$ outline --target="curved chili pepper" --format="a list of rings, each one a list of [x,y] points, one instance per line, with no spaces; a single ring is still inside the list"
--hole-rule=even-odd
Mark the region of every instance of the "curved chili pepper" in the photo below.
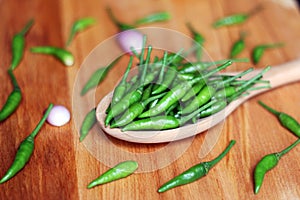
[[[39,131],[46,120],[54,104],[50,104],[44,115],[35,128],[32,133],[23,140],[20,145],[18,149],[14,160],[12,164],[0,181],[0,184],[5,182],[9,180],[23,168],[29,160],[33,152],[34,148],[34,140]]]
[[[98,86],[104,79],[107,75],[110,70],[116,65],[119,60],[120,60],[121,56],[116,59],[110,64],[106,67],[103,67],[96,70],[91,76],[82,89],[80,95],[82,96],[86,94],[89,90]]]
[[[69,46],[72,41],[77,33],[80,32],[93,25],[97,22],[96,21],[94,18],[86,17],[88,18],[82,18],[77,20],[73,23],[69,37],[66,43],[66,46]]]
[[[248,13],[240,13],[227,16],[217,20],[213,23],[213,27],[216,28],[218,28],[226,26],[230,26],[244,23],[245,22],[249,19],[249,17],[253,15],[259,11],[262,10],[263,7],[260,5],[257,7],[256,7]]]
[[[97,119],[96,121],[96,108],[93,108],[92,110],[88,112],[83,121],[81,126],[80,133],[80,137],[79,139],[81,143],[88,134],[91,129],[96,123]]]
[[[169,20],[171,17],[170,13],[166,12],[156,12],[158,13],[154,13],[139,19],[135,21],[134,25],[137,26],[151,23],[158,22],[163,22]]]
[[[300,137],[300,125],[294,118],[287,114],[283,112],[276,111],[276,110],[270,107],[263,103],[264,102],[259,101],[258,103],[262,106],[267,110],[276,116],[279,121],[280,121],[281,125],[292,132],[295,136]]]
[[[269,154],[263,157],[258,163],[255,168],[254,173],[254,192],[256,195],[259,191],[261,187],[266,173],[275,167],[276,167],[278,163],[282,156],[289,152],[291,150],[298,144],[300,143],[300,139],[298,139],[292,144],[280,152]]]
[[[59,60],[65,65],[68,66],[72,66],[74,63],[74,57],[71,52],[68,51],[64,49],[58,47],[50,46],[40,46],[38,47],[31,47],[30,51],[33,53],[37,53],[44,54],[52,55],[53,56]]]
[[[22,99],[22,94],[20,88],[14,75],[12,69],[9,69],[8,72],[9,75],[12,83],[13,85],[13,90],[8,97],[5,103],[1,109],[0,112],[0,122],[3,121],[9,117],[18,107],[19,106]]]
[[[208,174],[210,169],[213,167],[225,157],[236,142],[235,140],[231,140],[229,144],[221,154],[220,154],[214,159],[210,161],[200,163],[190,168],[162,185],[158,190],[159,193],[164,192],[173,188],[176,187],[183,185],[188,184],[197,180]]]
[[[276,43],[272,44],[264,44],[255,46],[252,52],[252,59],[255,65],[256,64],[259,62],[263,55],[266,49],[281,47],[285,44],[282,43]]]
[[[12,59],[11,64],[9,69],[14,70],[20,63],[23,57],[25,44],[25,40],[24,38],[32,26],[35,20],[31,19],[20,32],[15,35],[14,36],[12,42]]]
[[[183,102],[185,102],[191,99],[191,98],[196,96],[205,85],[205,82],[203,81],[199,81],[201,82],[196,83],[192,86],[191,90],[189,90],[181,100]]]
[[[138,163],[135,161],[131,161],[125,161],[118,164],[101,175],[97,178],[91,182],[89,184],[87,187],[89,189],[98,185],[104,184],[107,183],[124,178],[134,173],[138,167]]]

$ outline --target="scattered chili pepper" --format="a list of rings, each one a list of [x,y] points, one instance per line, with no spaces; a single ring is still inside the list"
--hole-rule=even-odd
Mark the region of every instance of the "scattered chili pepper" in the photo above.
[[[9,69],[8,72],[9,75],[12,83],[13,85],[13,90],[9,95],[5,103],[1,109],[0,112],[0,122],[3,121],[9,117],[18,107],[19,106],[22,99],[22,95],[21,90],[13,73],[12,69]]]
[[[214,159],[210,161],[200,163],[190,168],[184,172],[167,182],[161,186],[158,190],[159,193],[164,192],[175,187],[183,185],[188,184],[197,180],[208,174],[209,170],[213,167],[225,157],[236,142],[235,140],[231,140],[229,144],[224,151],[220,154]]]
[[[163,22],[169,20],[171,17],[170,13],[166,12],[156,12],[158,13],[154,13],[147,16],[139,19],[135,21],[134,25],[137,26],[151,23],[158,22]]]
[[[281,47],[285,44],[282,43],[275,43],[271,44],[264,44],[255,46],[252,52],[252,59],[255,65],[256,64],[259,62],[263,55],[266,49]]]
[[[281,125],[291,131],[295,136],[300,137],[300,125],[294,118],[287,114],[283,112],[276,111],[276,110],[270,107],[263,103],[264,102],[259,101],[258,103],[262,106],[267,110],[276,116],[279,121],[280,121]]]
[[[272,169],[277,166],[278,163],[282,156],[289,152],[291,150],[298,144],[300,143],[300,139],[297,139],[295,142],[280,152],[269,154],[263,157],[258,163],[255,168],[254,173],[254,192],[256,195],[259,191],[261,187],[266,173]]]
[[[49,104],[48,108],[36,127],[29,136],[26,137],[21,143],[18,149],[14,160],[12,164],[0,181],[0,184],[5,182],[12,178],[15,175],[24,167],[29,160],[33,152],[34,148],[34,140],[36,136],[40,130],[51,110],[53,106],[53,104]]]
[[[263,7],[261,5],[257,7],[256,7],[251,11],[248,13],[240,13],[227,16],[223,18],[217,20],[213,23],[213,27],[216,28],[218,28],[226,26],[230,26],[244,23],[245,22],[249,19],[249,17],[253,15],[259,11],[262,10]]]
[[[51,55],[55,57],[59,60],[65,65],[68,66],[72,66],[74,63],[74,57],[71,52],[68,51],[64,49],[58,47],[48,46],[41,46],[37,47],[33,47],[30,49],[32,53],[38,53]]]
[[[118,164],[101,175],[96,179],[91,182],[87,187],[89,189],[98,185],[104,184],[107,183],[124,178],[132,174],[136,171],[138,167],[138,163],[135,161],[131,161],[125,161]]]
[[[204,37],[198,32],[194,29],[194,28],[190,23],[186,23],[187,28],[188,28],[191,33],[195,43],[196,49],[196,55],[197,61],[200,61],[202,56],[202,50],[203,44],[205,41]]]
[[[35,20],[31,19],[20,32],[15,35],[14,36],[12,42],[12,59],[11,64],[9,69],[14,70],[20,63],[22,59],[24,53],[25,41],[24,37],[32,26]]]
[[[81,126],[80,133],[80,137],[79,139],[81,143],[88,134],[92,127],[95,125],[96,121],[96,108],[93,108],[92,110],[88,112],[83,121]]]
[[[245,38],[247,34],[246,32],[241,32],[240,35],[239,41],[238,39],[232,46],[230,53],[230,58],[234,58],[235,57],[242,52],[245,48]]]
[[[73,23],[69,37],[67,41],[66,46],[69,46],[77,33],[80,32],[93,25],[97,22],[96,21],[94,18],[87,17],[89,18],[82,18],[77,20]]]
[[[81,96],[85,95],[89,90],[98,86],[103,80],[107,75],[110,70],[115,66],[120,59],[122,57],[117,57],[112,63],[105,67],[101,68],[100,68],[94,72],[86,83],[81,91]]]

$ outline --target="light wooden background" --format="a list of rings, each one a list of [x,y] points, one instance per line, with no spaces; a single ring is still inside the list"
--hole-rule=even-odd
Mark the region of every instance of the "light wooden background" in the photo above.
[[[35,23],[26,39],[26,49],[23,61],[15,72],[24,96],[22,103],[16,112],[7,120],[0,124],[0,175],[3,175],[12,162],[17,148],[22,140],[31,132],[41,117],[43,111],[50,102],[64,105],[72,111],[73,87],[77,73],[83,60],[96,45],[117,33],[117,29],[109,20],[105,11],[106,6],[110,6],[119,18],[126,22],[131,22],[138,18],[156,11],[169,11],[173,17],[169,22],[152,24],[156,26],[172,29],[189,35],[184,23],[189,20],[206,38],[205,47],[211,58],[215,60],[227,58],[232,43],[238,39],[241,30],[246,30],[250,33],[246,40],[247,48],[239,57],[249,57],[251,50],[255,45],[263,43],[284,42],[284,47],[268,51],[256,68],[284,63],[300,57],[300,20],[299,11],[294,1],[228,0],[180,0],[131,1],[85,0],[42,1],[34,0],[23,1],[11,0],[0,0],[0,62],[0,105],[4,104],[7,95],[12,89],[6,71],[11,61],[11,40],[13,35],[21,29],[30,18],[35,18]],[[259,194],[254,196],[252,174],[256,163],[266,154],[281,150],[292,143],[296,138],[280,126],[276,119],[257,104],[257,100],[261,100],[273,107],[290,114],[300,121],[299,109],[300,105],[300,83],[294,83],[256,97],[245,103],[225,120],[223,126],[219,127],[220,135],[216,145],[206,157],[199,156],[200,148],[208,134],[216,134],[207,132],[198,135],[194,138],[172,143],[175,150],[163,151],[159,156],[140,164],[145,169],[152,169],[165,159],[174,159],[171,163],[155,170],[142,171],[122,180],[87,190],[86,186],[90,181],[109,168],[108,164],[96,159],[99,154],[111,163],[127,158],[109,148],[102,148],[95,158],[86,147],[90,143],[79,143],[77,125],[73,119],[68,125],[58,128],[46,124],[36,139],[36,147],[33,155],[26,167],[12,179],[0,186],[0,199],[227,199],[300,199],[300,162],[299,157],[300,147],[296,148],[283,158],[275,169],[268,173]],[[51,57],[42,55],[35,55],[29,52],[29,47],[40,45],[64,46],[72,23],[76,19],[87,16],[95,17],[98,21],[95,26],[77,36],[69,48],[76,58],[76,64],[68,69]],[[194,183],[159,194],[156,191],[161,184],[199,162],[212,159],[222,151],[231,139],[238,141],[226,158],[210,171],[208,176]],[[248,11],[263,2],[265,9],[254,16],[244,25],[215,30],[211,26],[212,21],[229,14]],[[104,146],[114,146],[122,151],[140,155],[147,154],[165,148],[169,144],[133,144],[117,140],[102,134]],[[96,102],[111,90],[124,71],[126,65],[120,65],[112,70],[97,92]],[[249,64],[234,64],[231,70],[241,70],[254,65]],[[182,155],[172,158],[174,151],[183,149]],[[89,136],[88,141],[94,139]]]

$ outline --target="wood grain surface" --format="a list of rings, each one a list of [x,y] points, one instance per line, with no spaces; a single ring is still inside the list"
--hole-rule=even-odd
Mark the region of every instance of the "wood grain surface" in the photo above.
[[[272,107],[290,114],[300,121],[299,109],[300,105],[300,84],[297,82],[271,91],[253,98],[245,103],[218,126],[195,137],[165,144],[136,144],[118,140],[102,133],[98,126],[93,129],[94,134],[87,137],[85,142],[80,143],[78,131],[79,123],[75,116],[66,126],[58,128],[45,124],[36,139],[36,145],[33,155],[25,168],[13,178],[0,186],[0,199],[145,199],[281,199],[300,199],[300,171],[299,146],[282,158],[277,167],[267,174],[259,195],[253,195],[253,171],[256,164],[265,154],[279,151],[291,144],[296,138],[281,126],[273,116],[258,105],[256,101],[261,100]],[[25,1],[9,0],[0,0],[0,50],[0,81],[0,105],[4,104],[6,98],[12,89],[7,72],[11,59],[11,42],[13,35],[21,29],[29,19],[34,18],[35,22],[26,39],[26,47],[24,57],[19,67],[14,71],[23,93],[23,99],[19,108],[10,118],[0,124],[0,177],[4,174],[12,162],[20,142],[32,131],[50,102],[66,106],[72,113],[79,112],[78,105],[74,105],[74,85],[80,67],[84,60],[97,45],[117,33],[117,29],[108,17],[105,9],[108,5],[123,22],[131,22],[138,18],[157,11],[169,11],[173,18],[168,22],[147,25],[171,29],[189,35],[185,22],[190,21],[206,38],[204,46],[212,60],[227,59],[232,43],[239,38],[240,31],[245,30],[250,33],[246,38],[246,49],[239,57],[249,57],[254,45],[265,43],[284,42],[284,47],[267,51],[259,64],[255,65],[251,63],[233,64],[231,70],[236,71],[250,67],[261,68],[267,65],[277,65],[300,58],[300,20],[299,11],[295,2],[290,0],[239,0],[181,0],[129,1],[87,0],[83,1],[75,0],[52,1],[29,0]],[[180,187],[161,194],[157,193],[158,187],[171,178],[200,162],[212,159],[224,149],[231,139],[235,139],[237,143],[230,152],[206,177],[191,184]],[[33,46],[50,45],[63,47],[66,41],[72,24],[76,19],[89,16],[97,19],[96,25],[77,35],[68,49],[74,54],[76,61],[74,66],[67,68],[52,57],[30,53],[29,48]],[[85,189],[88,183],[115,164],[126,159],[138,159],[140,166],[139,171],[128,178],[90,189]],[[213,21],[226,15],[247,12],[259,4],[264,4],[264,9],[249,19],[245,24],[216,30],[210,26]],[[124,61],[112,70],[98,89],[95,98],[95,104],[111,90],[124,72],[126,65]],[[217,138],[216,144],[210,144],[210,138]],[[206,149],[207,155],[203,154],[205,147],[213,147],[211,151]],[[170,38],[170,43],[177,43]],[[85,113],[81,113],[81,120]]]

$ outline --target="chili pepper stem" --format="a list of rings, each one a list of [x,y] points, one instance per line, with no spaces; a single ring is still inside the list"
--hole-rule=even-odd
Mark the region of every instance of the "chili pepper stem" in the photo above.
[[[281,115],[279,114],[281,113],[272,108],[268,106],[261,101],[258,101],[259,104],[267,110],[277,116]]]
[[[108,7],[106,10],[108,14],[109,17],[116,26],[122,31],[129,30],[129,29],[133,29],[136,28],[132,25],[122,23],[116,18],[111,9],[111,8]]]
[[[32,26],[34,22],[34,20],[32,19],[28,22],[27,23],[23,29],[17,34],[19,34],[23,36],[27,34],[25,33],[28,33],[29,30]]]
[[[211,169],[214,165],[215,165],[226,155],[236,142],[235,140],[231,140],[229,144],[222,153],[217,156],[216,158],[209,162],[209,165]]]
[[[286,148],[280,152],[276,153],[276,155],[278,158],[279,159],[284,155],[288,153],[290,151],[296,146],[300,143],[300,139],[297,139],[296,141]]]
[[[54,104],[50,103],[46,111],[41,120],[40,120],[38,124],[30,135],[33,139],[37,134],[46,120],[50,112],[53,107],[53,105]]]

